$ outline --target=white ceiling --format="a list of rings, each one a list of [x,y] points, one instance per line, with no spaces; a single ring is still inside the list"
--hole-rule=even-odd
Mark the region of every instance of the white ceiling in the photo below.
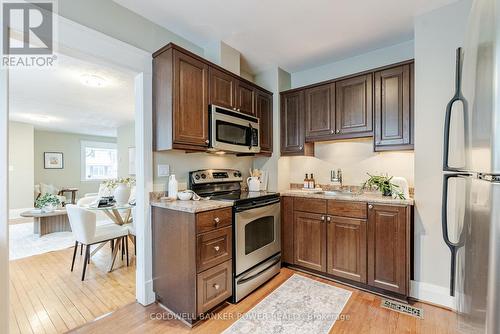
[[[63,55],[58,53],[57,65],[51,68],[11,70],[9,77],[9,116],[10,120],[33,124],[35,128],[63,132],[108,136],[116,136],[116,128],[134,120],[134,74],[125,70],[113,68],[84,61]],[[80,81],[84,74],[97,75],[106,80],[105,86],[99,88],[86,86]]]
[[[200,46],[205,46],[220,40],[238,50],[242,53],[246,70],[255,73],[277,65],[288,71],[293,72],[320,65],[409,40],[413,38],[413,22],[416,15],[445,5],[456,0],[205,0],[113,0],[118,3],[170,30]]]

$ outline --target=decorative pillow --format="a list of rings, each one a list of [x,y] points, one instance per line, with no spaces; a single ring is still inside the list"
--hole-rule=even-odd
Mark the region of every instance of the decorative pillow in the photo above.
[[[57,195],[58,191],[58,189],[53,185],[43,184],[45,183],[40,183],[40,191],[42,196],[48,193],[48,194]]]

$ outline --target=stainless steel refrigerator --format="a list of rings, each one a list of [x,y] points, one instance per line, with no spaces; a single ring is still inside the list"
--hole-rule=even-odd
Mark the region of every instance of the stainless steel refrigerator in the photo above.
[[[471,13],[467,24],[467,32],[464,47],[457,50],[456,61],[456,92],[446,109],[444,136],[443,179],[443,206],[442,211],[443,237],[451,252],[451,269],[450,294],[455,296],[459,313],[458,332],[465,333],[500,333],[500,21],[500,0],[475,0],[472,5]]]

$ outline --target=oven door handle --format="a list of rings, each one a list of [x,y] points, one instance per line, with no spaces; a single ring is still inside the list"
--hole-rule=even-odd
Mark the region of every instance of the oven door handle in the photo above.
[[[267,271],[277,264],[281,261],[281,258],[279,257],[268,266],[261,271],[252,275],[248,277],[243,278],[237,281],[237,284],[240,285],[245,283],[257,277],[262,275]]]
[[[248,210],[262,207],[278,203],[280,202],[280,199],[278,198],[270,200],[261,202],[254,202],[235,207],[235,212],[240,212]]]

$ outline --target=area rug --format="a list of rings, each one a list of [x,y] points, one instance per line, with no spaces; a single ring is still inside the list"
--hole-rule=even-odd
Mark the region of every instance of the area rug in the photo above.
[[[317,334],[328,333],[336,321],[341,315],[342,310],[351,296],[351,292],[295,274],[239,319],[223,333],[228,334],[243,334],[249,333],[253,334],[270,333],[276,334],[280,333],[295,334],[313,333]]]
[[[72,232],[59,232],[47,234],[40,237],[35,236],[33,232],[33,222],[29,223],[25,223],[9,225],[9,260],[13,260],[53,251],[64,249],[74,246],[75,242]],[[109,221],[98,221],[97,225],[109,223]]]

